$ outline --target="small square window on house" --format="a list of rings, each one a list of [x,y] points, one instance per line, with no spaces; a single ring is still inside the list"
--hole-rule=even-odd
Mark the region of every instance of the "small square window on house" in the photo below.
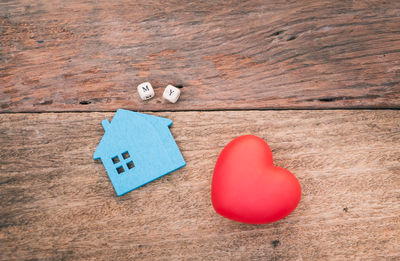
[[[124,168],[121,166],[116,169],[119,175],[120,174],[124,172]]]
[[[131,161],[127,163],[127,165],[128,169],[132,169],[134,167],[134,163]]]
[[[129,153],[128,152],[128,151],[124,152],[122,155],[123,159],[126,159],[130,157]]]
[[[119,156],[116,156],[112,158],[113,163],[115,164],[120,162],[119,158],[117,157]]]

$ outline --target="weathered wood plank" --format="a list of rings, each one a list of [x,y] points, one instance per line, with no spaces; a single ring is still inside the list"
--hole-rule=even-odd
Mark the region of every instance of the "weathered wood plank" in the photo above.
[[[174,120],[172,131],[188,164],[180,170],[119,198],[115,194],[102,166],[92,160],[92,154],[103,133],[100,121],[106,117],[111,117],[111,113],[76,113],[0,114],[0,260],[37,258],[56,259],[72,259],[83,258],[112,260],[121,259],[141,260],[182,259],[218,260],[249,259],[275,260],[280,259],[354,259],[358,257],[366,259],[400,259],[400,116],[398,111],[380,111],[285,111],[193,112],[157,113]],[[210,202],[210,186],[213,168],[218,154],[228,141],[241,134],[255,134],[267,140],[274,153],[276,165],[290,169],[299,179],[303,189],[300,205],[290,216],[276,223],[258,226],[241,224],[224,219],[215,213]]]
[[[138,110],[179,110],[281,108],[400,108],[400,1],[337,1],[327,0],[278,2],[274,1],[166,1],[120,0],[72,1],[12,0],[0,2],[0,110],[4,112],[55,111],[112,111],[122,107]],[[179,104],[164,104],[161,97],[163,89],[168,83],[185,86]],[[156,98],[146,103],[140,101],[135,89],[138,83],[149,80],[156,87]]]

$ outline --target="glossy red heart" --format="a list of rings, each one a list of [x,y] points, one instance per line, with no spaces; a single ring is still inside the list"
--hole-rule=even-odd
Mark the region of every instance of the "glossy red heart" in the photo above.
[[[254,224],[261,224],[273,222],[283,218],[290,214],[298,205],[301,195],[301,188],[297,179],[292,173],[285,169],[273,165],[272,153],[267,143],[262,139],[253,135],[245,135],[234,139],[224,148],[220,154],[216,163],[212,180],[211,196],[213,206],[216,212],[225,217],[240,222]]]

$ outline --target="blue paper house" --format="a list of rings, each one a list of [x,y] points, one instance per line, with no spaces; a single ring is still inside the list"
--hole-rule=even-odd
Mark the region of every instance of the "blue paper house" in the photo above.
[[[114,116],[111,123],[106,119],[101,122],[105,132],[93,155],[94,160],[101,159],[115,190],[117,195],[120,196],[156,179],[180,168],[186,165],[182,155],[169,129],[172,123],[170,119],[119,109]]]

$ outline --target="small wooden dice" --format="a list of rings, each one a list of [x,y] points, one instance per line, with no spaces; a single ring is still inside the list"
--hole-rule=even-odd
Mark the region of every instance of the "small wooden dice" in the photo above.
[[[163,98],[167,100],[172,103],[176,103],[180,96],[180,90],[178,88],[171,85],[168,85],[165,89],[163,94]]]
[[[148,100],[152,98],[155,94],[154,90],[149,82],[146,82],[139,84],[137,88],[139,95],[142,100]],[[180,92],[182,92],[177,87],[170,85],[168,85],[165,89],[163,93],[163,98],[168,101],[172,103],[176,103],[180,96]]]
[[[149,82],[146,82],[139,84],[137,88],[141,99],[144,100],[148,100],[155,96],[153,95],[155,94],[151,84]]]

